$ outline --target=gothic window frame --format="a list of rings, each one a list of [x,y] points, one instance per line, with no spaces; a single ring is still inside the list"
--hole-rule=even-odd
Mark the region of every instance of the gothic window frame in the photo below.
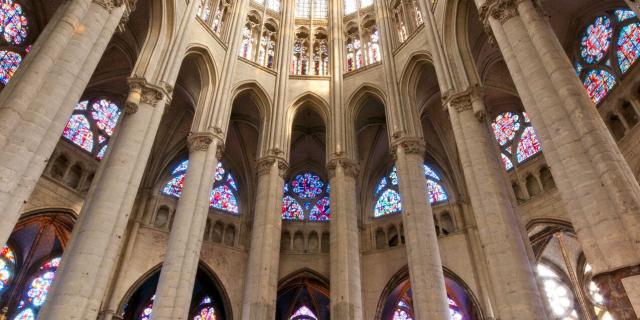
[[[196,16],[208,27],[212,30],[215,35],[221,38],[226,37],[228,26],[228,22],[235,2],[232,0],[198,0],[200,1]]]
[[[577,300],[577,296],[573,289],[572,285],[564,271],[550,261],[543,259],[536,264],[536,269],[535,273],[540,285],[540,290],[547,302],[551,312],[557,318],[569,320],[576,320],[580,319],[579,304]],[[562,306],[560,299],[565,298],[571,304],[568,306]],[[560,307],[564,307],[564,313],[558,313]],[[563,290],[552,290],[558,287],[563,287]],[[563,291],[565,292],[564,297],[558,297],[558,295],[562,295]]]
[[[633,11],[626,7],[620,7],[616,6],[607,10],[603,10],[592,16],[582,25],[578,34],[574,48],[574,57],[573,61],[577,76],[579,77],[593,103],[597,106],[601,104],[635,66],[640,58],[640,45],[635,46],[635,60],[630,63],[625,71],[621,65],[619,52],[621,47],[620,40],[622,29],[635,27],[635,36],[640,38],[640,21]],[[592,45],[596,45],[590,51],[587,47],[587,53],[583,53],[584,44],[589,39],[587,35],[590,30],[597,30],[602,36],[595,42],[588,42]],[[619,18],[617,14],[619,10],[633,14],[624,19]],[[603,44],[607,48],[602,48]]]
[[[304,170],[291,175],[290,179],[285,182],[283,187],[282,210],[282,220],[285,222],[305,222],[318,223],[329,222],[331,218],[330,191],[330,186],[328,181],[319,174],[311,170]],[[297,192],[296,188],[305,177],[310,177],[317,180],[321,185],[312,187],[317,191],[302,190]],[[296,214],[292,215],[288,214],[292,210],[297,210]],[[314,210],[316,215],[319,214],[318,217],[313,218]],[[312,191],[313,195],[305,194]]]
[[[31,21],[35,21],[27,6],[21,0],[3,0],[3,4],[12,5],[14,10],[20,11],[18,13],[10,14],[3,12],[4,20],[0,20],[0,30],[2,30],[0,38],[0,91],[6,87],[28,54],[31,50],[32,45],[35,41],[36,35],[32,32]],[[19,25],[22,27],[15,29],[11,32],[7,31],[7,27]]]
[[[244,59],[268,69],[274,69],[277,67],[276,60],[276,55],[279,49],[278,37],[280,36],[279,13],[269,9],[264,5],[252,0],[251,7],[246,17],[244,26],[241,30],[242,34],[242,38],[238,54],[238,56]],[[265,0],[268,1],[276,1],[274,0]]]
[[[390,5],[389,9],[395,29],[395,35],[394,39],[396,43],[395,47],[399,47],[404,43],[418,31],[424,24],[424,22],[420,8],[416,0],[395,0]]]
[[[88,154],[99,161],[103,159],[109,147],[109,144],[124,116],[124,108],[120,106],[120,102],[116,99],[106,96],[97,95],[81,99],[74,107],[73,112],[64,128],[61,138],[68,143]],[[108,108],[116,107],[118,111],[110,110],[114,113],[104,121],[99,120],[97,115],[109,115],[109,113],[101,113],[101,110],[94,109],[95,105]],[[83,133],[78,131],[84,131],[89,128],[91,136],[91,150],[82,142],[86,141],[79,136]],[[83,139],[77,142],[76,138]],[[83,121],[77,124],[76,121]],[[75,122],[78,126],[73,126]]]
[[[328,0],[296,0],[295,28],[290,71],[290,75],[297,76],[324,77],[329,76],[329,51],[330,45],[328,29]]]
[[[20,319],[27,314],[31,314],[35,320],[37,315],[46,302],[46,298],[53,283],[63,254],[51,254],[41,260],[29,274],[28,281],[26,281],[20,291],[20,302],[11,319],[16,320]],[[46,286],[35,291],[34,286],[37,284]],[[36,293],[39,293],[38,298],[31,296]],[[43,279],[49,283],[43,283],[39,279]]]
[[[236,177],[231,170],[224,166],[224,161],[218,161],[217,167],[212,180],[212,189],[210,193],[210,202],[209,209],[219,213],[237,217],[241,216],[240,189]],[[189,159],[182,159],[173,163],[169,168],[167,176],[163,181],[159,191],[162,196],[179,200],[181,195],[184,182],[188,169]],[[227,195],[231,198],[230,209],[226,209],[215,205],[214,199],[218,195]]]
[[[499,147],[501,162],[506,171],[510,171],[517,167],[521,166],[543,153],[543,149],[540,143],[540,139],[527,113],[523,111],[505,111],[497,113],[492,119],[491,128],[493,137]],[[521,160],[518,155],[522,151],[520,148],[523,142],[529,141],[534,152],[530,154]],[[512,118],[517,116],[517,119],[513,120],[513,124],[507,128],[500,125],[497,120],[504,121],[507,116]],[[529,134],[528,140],[523,140],[525,133]]]
[[[357,8],[355,14],[349,14],[344,16],[343,21],[345,26],[343,31],[344,35],[344,52],[343,57],[345,65],[343,72],[348,73],[354,72],[365,67],[379,64],[383,59],[381,38],[375,10],[375,3],[363,8]]]
[[[414,314],[412,303],[412,289],[410,281],[407,280],[402,287],[398,288],[401,284],[393,291],[400,290],[395,295],[396,298],[392,308],[393,313],[389,314],[390,318],[381,320],[415,320],[416,318]],[[469,313],[462,310],[461,304],[456,297],[452,296],[447,292],[446,294],[448,301],[450,316],[450,320],[470,320],[464,318],[465,313]],[[392,298],[394,295],[386,296],[386,299]]]

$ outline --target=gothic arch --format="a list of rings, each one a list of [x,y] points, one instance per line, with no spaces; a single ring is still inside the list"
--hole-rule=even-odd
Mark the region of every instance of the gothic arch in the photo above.
[[[331,120],[331,111],[328,103],[318,95],[312,92],[306,92],[295,98],[287,110],[286,117],[286,128],[285,141],[284,145],[287,151],[287,159],[290,155],[289,154],[292,150],[292,141],[294,129],[293,126],[299,111],[304,107],[310,108],[314,112],[320,117],[325,127],[324,131],[325,139],[325,148],[326,146],[326,138],[331,130],[332,125]]]
[[[303,268],[289,274],[281,279],[278,286],[278,299],[276,305],[276,320],[285,320],[289,318],[294,311],[302,305],[309,304],[308,308],[311,308],[319,319],[328,319],[330,306],[329,303],[330,294],[329,287],[329,279],[314,270],[307,268]]]
[[[454,86],[460,85],[462,87],[471,87],[482,83],[469,46],[469,41],[468,26],[470,19],[470,10],[475,10],[475,3],[470,0],[450,0],[446,2],[444,18],[442,23],[444,38],[444,46],[447,57],[451,65],[452,72],[459,70],[458,74],[453,74]]]

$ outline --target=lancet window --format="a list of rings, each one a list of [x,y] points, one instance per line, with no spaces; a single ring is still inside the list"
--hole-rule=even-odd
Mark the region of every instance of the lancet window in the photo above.
[[[374,64],[381,61],[380,35],[372,5],[368,5],[365,7],[357,10],[357,14],[345,15],[345,44],[346,60],[345,64],[346,72],[357,70],[367,65]]]
[[[550,267],[544,264],[538,264],[536,270],[542,286],[542,290],[545,294],[552,312],[557,319],[570,320],[575,320],[580,319],[576,310],[575,303],[575,298],[573,293],[570,288],[565,282],[558,272],[557,272]]]
[[[33,276],[29,285],[24,291],[17,310],[17,315],[13,318],[14,320],[33,319],[37,319],[37,313],[44,304],[48,293],[55,277],[56,272],[60,262],[61,258],[57,257],[50,260],[41,265],[37,273]]]
[[[239,189],[235,179],[231,172],[227,171],[221,162],[218,163],[213,179],[213,187],[210,196],[210,208],[222,211],[223,212],[235,215],[239,215],[238,196]],[[188,160],[183,160],[174,167],[171,171],[169,180],[163,186],[161,192],[165,195],[180,198],[188,169],[189,164]]]
[[[423,23],[422,14],[416,0],[396,0],[392,5],[391,9],[392,11],[392,16],[396,31],[396,37],[397,45],[402,43],[407,40],[409,36],[413,34]]]
[[[197,13],[197,16],[209,26],[214,33],[220,36],[225,36],[228,23],[227,22],[230,16],[232,5],[231,0],[201,0],[199,6]]]
[[[248,14],[245,24],[242,29],[242,38],[238,54],[243,58],[254,62],[264,67],[273,69],[275,65],[275,56],[277,48],[278,32],[278,22],[277,24],[278,13],[266,6],[262,7],[255,5],[258,2],[252,1],[252,9]]]
[[[298,174],[285,183],[284,187],[282,211],[282,219],[290,221],[329,221],[331,216],[330,205],[330,185],[314,172],[304,172]]]
[[[632,67],[640,55],[640,22],[634,12],[625,8],[617,8],[603,13],[595,18],[584,28],[576,50],[575,69],[593,102],[597,105],[601,102]]]
[[[540,153],[542,149],[537,135],[526,112],[503,112],[498,115],[492,123],[492,127],[495,138],[500,146],[501,152],[501,160],[506,170],[510,170],[534,156]]]
[[[27,53],[30,51],[32,41],[30,38],[29,21],[23,7],[18,0],[1,0],[0,5],[0,40],[0,85],[3,87],[7,85],[22,62]]]
[[[393,311],[389,320],[412,320],[416,319],[413,311],[412,300],[412,291],[409,283],[407,283],[404,288],[400,288],[402,291],[397,296]],[[459,303],[455,301],[456,300],[447,294],[450,317],[451,320],[466,320],[471,318],[465,316],[466,312],[460,307]]]
[[[374,193],[376,200],[374,211],[374,217],[380,217],[392,214],[402,213],[402,205],[399,190],[399,181],[396,167],[394,166],[386,175],[381,178],[376,186]],[[423,166],[428,191],[427,196],[428,200],[432,205],[442,203],[448,201],[448,195],[440,177],[429,165],[425,164]]]
[[[327,30],[328,26],[328,13],[327,0],[296,0],[296,29],[292,55],[291,74],[296,75],[327,76],[329,71],[329,51],[328,34]]]
[[[63,131],[62,137],[66,140],[76,145],[99,160],[102,160],[108,147],[109,139],[113,134],[120,118],[121,114],[121,110],[119,106],[111,100],[104,98],[96,98],[92,99],[84,100],[76,104],[72,115],[69,119]]]

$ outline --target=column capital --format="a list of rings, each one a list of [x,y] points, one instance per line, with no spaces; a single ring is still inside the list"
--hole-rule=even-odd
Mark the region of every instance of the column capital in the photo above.
[[[393,154],[397,159],[397,153],[399,148],[402,148],[405,154],[417,154],[423,157],[426,150],[426,144],[422,138],[418,137],[408,137],[404,136],[406,137],[401,137],[393,141],[391,148]]]
[[[140,102],[153,106],[158,102],[166,97],[170,97],[167,86],[163,87],[151,84],[141,77],[131,77],[127,80],[130,89],[129,94],[125,103],[125,112],[129,114],[136,113]]]
[[[216,138],[214,134],[209,132],[192,132],[188,137],[188,144],[190,152],[203,151],[207,151],[211,143],[213,143]]]
[[[258,177],[269,173],[272,166],[277,165],[279,172],[280,177],[284,178],[285,175],[288,168],[288,164],[282,155],[285,153],[279,149],[272,149],[267,152],[267,155],[262,157],[257,160],[257,167]]]
[[[524,0],[486,0],[484,4],[482,4],[479,10],[479,15],[481,20],[486,28],[489,23],[488,21],[490,17],[495,19],[503,24],[510,19],[519,15],[517,8],[517,4]]]
[[[351,159],[344,157],[335,158],[331,159],[327,165],[327,169],[329,174],[329,179],[335,177],[336,170],[338,166],[342,167],[346,175],[355,178],[359,175],[360,172],[358,163]]]
[[[111,13],[112,10],[121,6],[126,3],[129,4],[130,1],[126,0],[93,0],[93,2],[99,5]]]

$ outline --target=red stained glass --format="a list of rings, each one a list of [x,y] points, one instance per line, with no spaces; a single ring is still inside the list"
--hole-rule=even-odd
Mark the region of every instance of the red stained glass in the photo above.
[[[617,43],[617,58],[620,69],[623,73],[627,72],[636,61],[640,53],[640,23],[632,23],[622,28],[619,35]]]
[[[22,56],[19,54],[12,51],[0,50],[0,81],[3,85],[7,85],[10,80],[20,65],[22,61]]]
[[[91,129],[90,124],[87,118],[83,115],[79,114],[76,114],[71,116],[63,132],[63,137],[64,137],[82,148],[88,152],[92,153],[94,143],[93,136],[94,138],[93,132]]]
[[[539,143],[537,136],[533,127],[527,127],[522,134],[518,146],[517,151],[517,155],[518,163],[521,163],[528,159],[534,155],[540,152],[542,148]]]
[[[18,45],[24,42],[28,33],[28,22],[21,5],[11,0],[0,0],[0,26],[5,41],[14,45]]]
[[[596,63],[602,60],[608,51],[613,33],[613,26],[610,18],[606,16],[602,16],[595,19],[595,21],[590,25],[587,28],[581,42],[581,50],[580,48],[581,55],[585,62],[590,63]]]

